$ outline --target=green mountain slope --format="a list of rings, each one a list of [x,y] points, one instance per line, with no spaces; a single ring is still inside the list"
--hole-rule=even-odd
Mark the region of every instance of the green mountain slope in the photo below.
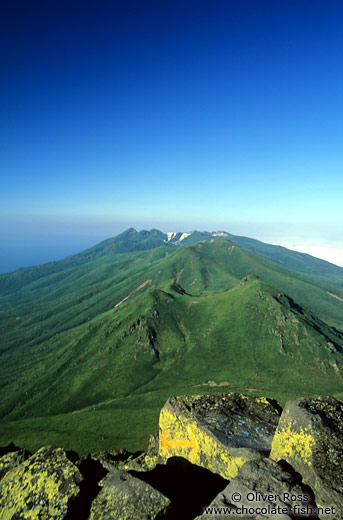
[[[304,253],[290,250],[284,247],[268,244],[251,238],[229,235],[230,240],[239,246],[250,252],[295,271],[308,275],[328,284],[343,288],[343,268],[323,260]]]
[[[2,332],[0,339],[0,350],[11,348],[16,345],[40,341],[62,331],[81,324],[102,312],[108,310],[135,291],[139,292],[172,279],[181,284],[184,289],[191,294],[214,294],[233,287],[247,274],[257,275],[263,280],[283,291],[299,303],[317,314],[319,318],[338,329],[342,329],[343,291],[319,283],[308,277],[301,275],[246,252],[226,240],[222,239],[209,244],[199,244],[182,248],[169,248],[165,246],[146,251],[128,254],[105,254],[94,259],[90,258],[82,264],[77,261],[65,265],[65,261],[55,262],[57,266],[54,273],[46,273],[46,265],[15,271],[3,277],[3,281],[0,300],[0,324]],[[32,268],[37,270],[36,276],[32,279]],[[19,280],[15,280],[18,273]]]
[[[0,323],[2,329],[0,348],[0,414],[3,434],[0,444],[27,436],[27,445],[31,446],[40,439],[55,441],[81,450],[84,442],[80,435],[91,437],[98,449],[127,438],[136,449],[143,442],[163,400],[171,394],[217,391],[223,388],[277,396],[283,399],[292,395],[322,393],[338,395],[342,390],[343,335],[339,330],[343,307],[343,293],[312,279],[251,254],[223,238],[209,243],[200,243],[180,248],[168,246],[128,253],[110,252],[104,243],[92,254],[84,252],[47,269],[43,266],[10,273],[2,284]],[[104,421],[102,426],[112,433],[100,440],[94,414]],[[79,427],[75,426],[75,414],[79,420]],[[16,273],[20,278],[11,285]],[[115,419],[117,432],[113,431]]]
[[[201,385],[210,379],[249,382],[254,388],[277,387],[286,391],[290,381],[300,390],[314,388],[310,375],[316,374],[320,380],[315,383],[318,388],[342,383],[341,376],[343,336],[297,305],[288,297],[257,279],[253,278],[236,287],[217,295],[193,297],[171,288],[167,290],[151,289],[136,298],[98,316],[94,319],[70,332],[32,349],[30,363],[30,385],[28,372],[21,382],[14,366],[6,402],[10,417],[21,417],[73,411],[118,396],[125,396],[133,393],[170,387],[183,391],[191,385]],[[19,387],[22,398],[17,399]]]
[[[280,246],[271,245],[251,238],[233,235],[226,232],[217,232],[195,231],[191,233],[184,233],[178,232],[167,234],[155,229],[149,231],[145,230],[139,232],[131,228],[119,235],[104,241],[82,252],[57,262],[50,262],[43,265],[20,269],[0,276],[0,295],[7,295],[16,291],[25,285],[39,278],[59,273],[68,269],[78,268],[93,261],[118,254],[129,253],[148,250],[165,246],[172,250],[178,247],[207,242],[209,243],[224,237],[245,250],[292,270],[312,277],[326,284],[343,289],[343,268],[307,254],[296,252]]]
[[[200,242],[210,242],[214,240],[220,239],[224,236],[236,245],[254,254],[278,264],[282,266],[300,273],[311,276],[324,283],[343,288],[343,268],[335,265],[331,263],[304,253],[293,251],[284,247],[269,244],[253,239],[246,237],[234,235],[226,232],[213,232],[215,233],[195,231],[180,242],[177,236],[169,242],[179,245],[188,245]]]

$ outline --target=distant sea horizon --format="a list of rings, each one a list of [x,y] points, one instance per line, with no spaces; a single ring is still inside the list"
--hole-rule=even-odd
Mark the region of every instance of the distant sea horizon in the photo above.
[[[57,261],[69,256],[73,255],[93,246],[110,236],[87,236],[83,235],[65,236],[37,236],[31,237],[15,235],[15,237],[5,236],[0,237],[1,242],[0,251],[0,275],[16,269],[37,265],[53,261]]]
[[[98,235],[92,234],[88,235],[82,234],[65,234],[67,235],[52,233],[51,235],[41,234],[29,235],[16,233],[12,234],[8,233],[0,234],[0,275],[21,268],[33,266],[59,260],[78,253],[95,245],[102,241],[115,236],[122,231],[114,230],[108,234],[103,233]],[[343,266],[343,260],[342,247],[338,248],[338,244],[333,244],[334,247],[329,247],[329,242],[318,245],[306,246],[306,242],[282,240],[278,241],[266,238],[263,242],[275,245],[280,245],[294,251],[305,253],[324,260],[342,268]],[[242,234],[242,236],[249,236],[252,238],[251,234]]]

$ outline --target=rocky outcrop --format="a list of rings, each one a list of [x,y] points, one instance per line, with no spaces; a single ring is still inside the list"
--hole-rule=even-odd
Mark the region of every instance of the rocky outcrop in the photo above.
[[[152,520],[164,517],[170,505],[170,500],[147,483],[134,477],[124,470],[114,469],[100,482],[102,489],[92,504],[89,520],[97,520],[101,519],[112,520],[141,520],[145,518]]]
[[[160,458],[164,461],[173,456],[181,456],[198,465],[217,473],[226,479],[230,479],[236,476],[240,467],[249,460],[258,459],[270,451],[273,436],[280,417],[280,408],[276,402],[264,398],[252,397],[233,393],[202,396],[186,396],[170,398],[160,412],[159,427],[160,445],[159,452]]]
[[[343,520],[343,403],[331,398],[303,398],[288,402],[282,412],[277,402],[265,398],[244,396],[239,394],[217,394],[204,396],[186,396],[170,398],[160,412],[159,436],[151,436],[148,452],[129,453],[123,449],[90,454],[80,459],[75,454],[53,447],[43,448],[33,455],[12,446],[0,450],[0,520],[74,520],[148,519],[185,520],[217,518],[231,518],[255,520],[309,518]]]
[[[80,490],[79,485],[82,480],[82,476],[78,469],[67,457],[65,451],[60,448],[44,447],[25,461],[7,472],[0,482],[0,520],[9,520],[22,518],[40,520],[61,520],[67,517],[69,502],[78,495]]]
[[[99,462],[106,471],[112,471],[114,468],[119,469],[139,471],[142,472],[149,471],[155,468],[157,464],[163,463],[162,459],[159,455],[159,436],[155,434],[150,436],[148,448],[146,452],[141,451],[139,452],[131,453],[124,449],[119,449],[117,450],[96,452],[88,455],[82,459],[90,458],[95,461]]]
[[[143,471],[148,469],[145,464],[145,457],[148,455],[142,452],[131,453],[124,449],[117,449],[119,450],[105,451],[101,451],[89,454],[80,460],[85,460],[90,459],[99,463],[106,472],[111,471],[114,469],[137,469]]]
[[[13,445],[9,445],[8,447],[0,450],[0,481],[9,470],[13,469],[23,463],[31,455],[28,451],[24,450],[18,449]]]
[[[343,518],[343,404],[335,399],[327,397],[325,398],[301,398],[287,403],[284,409],[272,443],[271,458],[277,460],[284,459],[297,471],[303,476],[304,482],[308,483],[313,489],[318,505],[324,507],[334,507],[338,514],[337,518]]]
[[[299,513],[304,518],[313,518],[312,512],[315,508],[312,492],[300,482],[299,477],[293,470],[268,458],[257,461],[249,461],[242,466],[238,474],[213,501],[205,512],[197,519],[206,520],[213,518],[213,511],[222,508],[223,513],[214,517],[219,519],[238,518],[245,518],[256,519],[263,518],[273,520],[278,519],[289,520]]]

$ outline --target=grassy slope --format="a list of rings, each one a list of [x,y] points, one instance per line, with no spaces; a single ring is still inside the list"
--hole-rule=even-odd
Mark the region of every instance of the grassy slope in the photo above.
[[[116,352],[112,351],[115,333],[111,328],[119,314],[105,313],[101,320],[101,328],[81,340],[82,350],[60,377],[58,388],[51,381],[46,392],[37,390],[33,409],[39,414],[54,413],[51,417],[2,422],[2,437],[5,441],[15,438],[16,442],[32,447],[44,442],[55,442],[80,451],[118,446],[134,449],[143,448],[149,435],[156,427],[159,409],[170,394],[228,391],[241,391],[277,397],[281,401],[298,394],[338,394],[342,389],[342,380],[333,365],[342,366],[342,352],[330,352],[330,344],[342,343],[342,337],[338,337],[317,320],[313,324],[311,315],[292,305],[286,297],[256,279],[219,295],[196,297],[153,290],[137,298],[135,302],[124,304],[120,313],[136,315],[137,310],[143,325],[125,328],[128,334],[123,338],[123,330],[117,335],[118,341]],[[155,355],[148,340],[147,332],[151,326],[155,332],[154,348],[159,352],[159,360]],[[24,417],[25,411],[18,408],[15,416]],[[324,330],[327,336],[316,331],[313,325]],[[26,403],[26,413],[31,415],[30,403]],[[75,413],[61,414],[63,408]],[[213,387],[208,381],[213,381],[219,386]],[[128,365],[132,366],[131,373],[126,370]],[[109,334],[103,339],[105,329]],[[100,336],[102,347],[98,348]]]
[[[16,346],[2,353],[1,388],[1,414],[8,414],[2,424],[1,445],[10,440],[31,447],[49,440],[81,451],[123,445],[131,449],[142,447],[157,418],[159,408],[170,394],[233,390],[272,395],[283,400],[291,395],[342,392],[341,379],[334,367],[342,368],[342,353],[333,351],[342,345],[342,336],[274,289],[255,279],[244,285],[239,285],[240,278],[252,273],[277,286],[284,285],[288,292],[309,293],[309,301],[335,322],[335,312],[341,312],[342,303],[332,297],[325,306],[326,291],[314,282],[299,275],[294,279],[289,271],[257,258],[224,241],[201,244],[173,251],[163,248],[126,255],[109,255],[92,259],[80,271],[72,267],[61,277],[51,274],[25,286],[25,299],[34,291],[34,303],[7,311],[3,316],[10,325],[2,349],[12,341]],[[147,280],[152,280],[117,307],[114,306]],[[225,387],[207,386],[208,380],[230,383]],[[13,335],[12,323],[18,324]]]
[[[229,233],[226,233],[228,239],[238,246],[252,253],[265,259],[302,274],[313,277],[323,283],[335,286],[343,290],[343,268],[313,256],[288,249],[284,247],[270,244],[246,237],[233,235]],[[220,239],[220,237],[211,235],[213,233],[195,231],[179,244],[186,245],[194,244],[198,242],[209,242]]]
[[[293,270],[315,278],[324,283],[333,285],[343,289],[343,268],[330,263],[307,254],[290,250],[284,247],[268,244],[251,238],[238,236],[230,235],[230,240],[239,246],[248,251],[259,256]]]
[[[178,233],[169,242],[167,235],[155,229],[149,231],[145,230],[138,232],[132,228],[119,235],[104,241],[78,254],[57,262],[52,262],[39,266],[21,269],[0,276],[0,295],[13,293],[31,281],[53,274],[57,274],[74,267],[81,267],[97,259],[114,255],[139,251],[143,251],[167,245],[170,251],[180,246],[185,246],[202,242],[211,242],[222,238],[218,236],[213,236],[212,233],[195,231],[179,243],[182,233]],[[228,239],[238,246],[252,253],[299,273],[310,276],[326,284],[343,289],[343,268],[306,254],[290,250],[286,248],[265,243],[251,238],[233,235],[226,233]]]

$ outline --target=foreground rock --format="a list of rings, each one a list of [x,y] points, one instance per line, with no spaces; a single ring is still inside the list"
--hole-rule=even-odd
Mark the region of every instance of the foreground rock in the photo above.
[[[30,457],[30,453],[25,450],[17,449],[19,450],[10,451],[6,453],[0,457],[0,481],[4,477],[7,472],[14,468],[18,466]]]
[[[202,396],[186,396],[170,398],[161,410],[159,422],[159,454],[162,461],[174,456],[181,456],[193,463],[203,467],[228,479],[235,477],[240,467],[249,460],[259,459],[265,454],[269,454],[273,436],[279,420],[280,414],[279,408],[275,402],[264,398],[251,397],[238,394],[218,394]]]
[[[145,456],[144,452],[131,453],[124,449],[117,449],[119,450],[103,451],[95,452],[81,458],[81,462],[84,460],[91,459],[100,463],[103,468],[107,471],[111,471],[114,469],[127,469],[127,465],[131,470],[131,464],[134,469]]]
[[[128,453],[125,449],[93,453],[79,459],[77,454],[50,447],[40,449],[36,454],[32,455],[11,445],[0,449],[0,520],[112,520],[168,519],[193,520],[216,495],[211,507],[224,507],[232,510],[206,512],[200,518],[221,518],[285,520],[299,518],[313,518],[343,520],[343,403],[331,398],[303,398],[288,402],[282,414],[276,402],[264,398],[250,397],[238,394],[171,397],[160,412],[159,436],[151,436],[148,452]]]
[[[165,515],[170,505],[170,500],[161,493],[148,484],[134,477],[124,470],[114,469],[100,482],[102,489],[92,504],[89,520],[97,520],[101,519],[112,520],[141,520],[145,519],[149,520],[160,519]]]
[[[82,480],[81,474],[74,464],[68,460],[65,451],[60,448],[46,447],[41,449],[27,460],[7,472],[0,482],[0,502],[1,520],[6,520],[23,518],[39,520],[62,520],[67,516],[69,500],[76,497],[79,492],[79,485]]]
[[[162,463],[162,461],[159,455],[159,442],[158,435],[155,434],[150,436],[147,452],[139,452],[131,453],[124,449],[121,449],[109,451],[101,451],[86,455],[95,461],[98,461],[105,470],[110,471],[117,469],[131,470],[143,472],[150,471],[155,468],[157,464]],[[87,457],[83,457],[84,460]]]
[[[209,506],[217,509],[222,507],[223,514],[214,515],[217,519],[239,518],[281,520],[289,520],[299,513],[302,518],[315,518],[311,513],[316,510],[313,500],[313,496],[292,471],[284,468],[273,460],[267,458],[257,461],[249,461],[242,466],[238,474],[213,501]],[[208,512],[197,518],[203,520],[215,517]]]
[[[315,494],[317,505],[323,507],[335,507],[334,519],[343,519],[343,403],[329,397],[323,398],[302,398],[287,402],[273,441],[271,457],[276,460],[284,459],[302,475],[304,481],[311,486]]]

